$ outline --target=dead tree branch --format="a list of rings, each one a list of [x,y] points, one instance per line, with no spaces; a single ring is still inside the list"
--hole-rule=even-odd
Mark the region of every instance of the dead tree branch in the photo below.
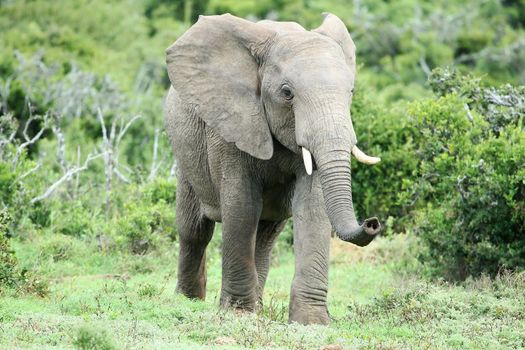
[[[33,204],[37,202],[41,201],[50,197],[59,186],[63,183],[67,181],[74,175],[78,173],[87,169],[90,162],[104,155],[102,152],[98,154],[94,155],[89,154],[85,161],[83,165],[79,167],[74,167],[70,169],[59,179],[50,186],[47,189],[43,194],[34,198],[30,201]]]
[[[31,115],[27,121],[25,125],[23,130],[23,134],[25,142],[18,146],[15,155],[13,159],[12,164],[13,169],[16,169],[19,159],[23,151],[28,147],[36,142],[40,139],[44,132],[48,127],[48,114],[44,114],[46,115],[42,116],[44,124],[40,130],[31,138],[29,137],[27,133],[29,126],[33,121],[38,120],[41,116],[35,116]]]

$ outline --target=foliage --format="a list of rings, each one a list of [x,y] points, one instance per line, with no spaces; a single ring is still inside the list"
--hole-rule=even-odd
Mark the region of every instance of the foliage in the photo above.
[[[63,207],[60,209],[54,211],[52,220],[55,231],[64,235],[82,237],[91,235],[93,231],[93,218],[89,210],[82,206],[82,204],[77,202],[72,202]]]
[[[415,175],[410,185],[413,189],[410,199],[419,202],[415,229],[427,247],[420,257],[429,267],[432,274],[444,275],[449,278],[463,279],[470,275],[476,276],[485,273],[493,276],[503,269],[525,269],[525,189],[525,136],[523,125],[525,114],[523,107],[523,87],[480,88],[466,78],[460,78],[448,71],[435,71],[432,84],[441,88],[437,92],[444,95],[436,100],[429,100],[413,103],[407,112],[412,116],[411,127],[421,137],[414,136],[418,162]],[[436,80],[444,83],[436,84]]]
[[[17,261],[13,251],[10,246],[9,241],[7,236],[8,232],[8,226],[11,220],[7,211],[2,209],[0,212],[0,292],[4,286],[14,286],[16,283],[16,273]]]
[[[414,177],[417,160],[413,155],[414,141],[408,119],[403,115],[403,111],[397,107],[388,110],[372,101],[370,89],[358,87],[352,105],[352,119],[355,126],[360,148],[366,150],[367,154],[379,155],[382,159],[380,164],[376,166],[365,166],[352,159],[352,168],[353,200],[359,218],[365,218],[371,215],[380,217],[383,221],[390,217],[394,218],[393,223],[396,232],[404,231],[410,219],[408,215],[412,209],[412,205],[401,197],[409,185],[407,182]]]
[[[330,272],[329,310],[333,318],[331,326],[304,326],[286,323],[290,283],[293,277],[294,259],[292,251],[281,251],[280,260],[270,271],[264,297],[263,310],[258,314],[239,314],[216,308],[221,281],[221,260],[214,254],[208,257],[208,296],[206,301],[188,299],[173,292],[176,282],[176,259],[173,246],[163,246],[154,254],[138,255],[100,254],[92,251],[77,238],[72,237],[83,249],[67,260],[58,260],[49,265],[46,275],[54,279],[52,291],[46,298],[36,298],[26,295],[11,295],[0,298],[0,320],[3,330],[0,334],[0,348],[54,347],[80,347],[95,344],[101,348],[109,343],[115,347],[204,349],[225,347],[226,339],[231,348],[249,348],[318,349],[331,343],[345,348],[392,349],[417,348],[463,349],[474,348],[520,348],[525,336],[524,274],[502,274],[491,280],[485,277],[456,284],[429,282],[412,275],[405,275],[387,258],[371,262],[355,257],[371,249],[393,249],[389,254],[392,259],[405,254],[405,245],[381,237],[365,250],[341,244],[342,251],[333,250]],[[49,264],[37,259],[33,245],[27,242],[17,246],[17,253],[28,250],[31,254],[20,254],[29,264]],[[129,269],[131,265],[152,266],[152,270],[146,272]],[[220,236],[213,237],[220,245]],[[369,253],[372,259],[380,254]]]
[[[118,347],[113,338],[128,347],[205,348],[227,344],[244,348],[317,348],[331,343],[350,348],[518,348],[524,345],[523,275],[525,251],[525,142],[524,137],[525,89],[524,0],[449,1],[267,0],[254,1],[202,0],[83,0],[77,1],[0,1],[0,292],[0,347],[76,346],[81,349]],[[364,249],[332,246],[329,295],[334,324],[322,328],[285,325],[290,282],[293,275],[293,222],[289,221],[274,249],[265,302],[259,315],[239,316],[215,308],[220,286],[221,224],[207,250],[209,285],[207,302],[192,302],[174,294],[177,258],[175,219],[175,167],[162,123],[162,101],[169,83],[165,69],[164,49],[185,31],[200,15],[228,12],[250,19],[295,20],[309,29],[320,25],[324,10],[337,14],[348,27],[357,46],[358,74],[351,113],[361,149],[383,158],[381,164],[371,167],[352,163],[354,201],[359,219],[377,214],[385,227],[385,236]],[[454,285],[413,276],[422,272],[432,277],[467,280]]]
[[[123,208],[121,216],[115,218],[115,234],[118,240],[128,246],[132,253],[137,254],[145,254],[148,250],[152,250],[168,238],[176,240],[174,203],[175,197],[175,185],[171,182],[164,180],[159,180],[141,188],[135,189],[134,193],[126,199],[126,203],[123,204]]]
[[[47,282],[29,270],[20,268],[14,251],[12,250],[8,236],[8,228],[12,219],[7,210],[1,208],[0,213],[0,296],[9,290],[15,289],[19,292],[23,292],[40,296],[42,297],[47,295],[49,291]]]
[[[78,328],[76,336],[73,342],[74,347],[81,350],[110,350],[115,349],[115,345],[113,343],[106,330],[101,329],[97,329],[86,326]]]

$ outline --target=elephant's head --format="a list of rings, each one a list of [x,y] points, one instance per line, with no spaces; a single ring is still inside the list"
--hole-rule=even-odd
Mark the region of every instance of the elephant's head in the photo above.
[[[322,26],[312,31],[306,31],[297,24],[265,21],[254,23],[228,15],[203,17],[167,50],[168,73],[173,86],[183,100],[193,105],[197,114],[227,141],[235,143],[238,148],[259,159],[271,159],[273,152],[273,138],[292,151],[303,157],[307,173],[311,174],[313,163],[318,169],[328,216],[340,239],[363,246],[368,244],[380,230],[380,224],[376,218],[368,219],[361,225],[357,223],[352,204],[350,158],[351,153],[362,162],[370,164],[378,162],[378,158],[367,156],[356,147],[357,140],[349,113],[356,71],[355,60],[355,46],[345,26],[340,19],[331,14],[326,14]]]

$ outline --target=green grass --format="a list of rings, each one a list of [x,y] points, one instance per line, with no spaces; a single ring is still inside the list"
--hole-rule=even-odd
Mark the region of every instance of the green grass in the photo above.
[[[330,326],[304,326],[287,324],[287,305],[293,270],[293,254],[280,245],[268,279],[263,310],[256,314],[239,315],[218,308],[220,273],[219,234],[211,245],[208,261],[208,293],[206,301],[192,301],[174,293],[176,281],[176,243],[143,256],[135,256],[119,251],[100,252],[92,241],[74,239],[65,241],[70,251],[53,256],[55,237],[13,242],[21,265],[35,268],[37,272],[50,280],[50,294],[44,298],[9,292],[0,297],[0,348],[64,348],[103,349],[158,348],[205,349],[213,348],[230,349],[254,348],[317,349],[326,344],[338,344],[347,349],[448,349],[516,349],[525,346],[525,275],[504,275],[495,280],[483,279],[473,280],[457,285],[426,281],[400,270],[400,258],[406,249],[406,238],[382,239],[361,250],[334,242],[330,275],[329,308],[334,320]]]

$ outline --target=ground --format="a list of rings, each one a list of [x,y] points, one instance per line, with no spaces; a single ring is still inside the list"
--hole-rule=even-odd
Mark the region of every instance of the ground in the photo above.
[[[13,242],[22,266],[38,266],[38,271],[50,281],[50,294],[44,298],[25,294],[8,293],[0,297],[0,348],[6,348],[161,349],[242,349],[246,348],[285,349],[509,349],[525,348],[525,275],[504,275],[494,280],[483,278],[456,285],[427,281],[408,271],[402,258],[408,245],[404,234],[392,239],[382,238],[362,250],[333,239],[330,272],[329,309],[334,320],[330,326],[304,326],[287,323],[287,306],[293,270],[293,255],[283,242],[278,246],[268,280],[263,309],[257,314],[237,314],[217,308],[220,283],[220,234],[214,238],[208,256],[208,293],[206,301],[191,301],[175,293],[176,275],[176,244],[144,255],[133,255],[117,251],[103,251],[95,242],[89,243],[75,239],[68,240],[68,250],[52,249],[53,244],[39,239]]]

